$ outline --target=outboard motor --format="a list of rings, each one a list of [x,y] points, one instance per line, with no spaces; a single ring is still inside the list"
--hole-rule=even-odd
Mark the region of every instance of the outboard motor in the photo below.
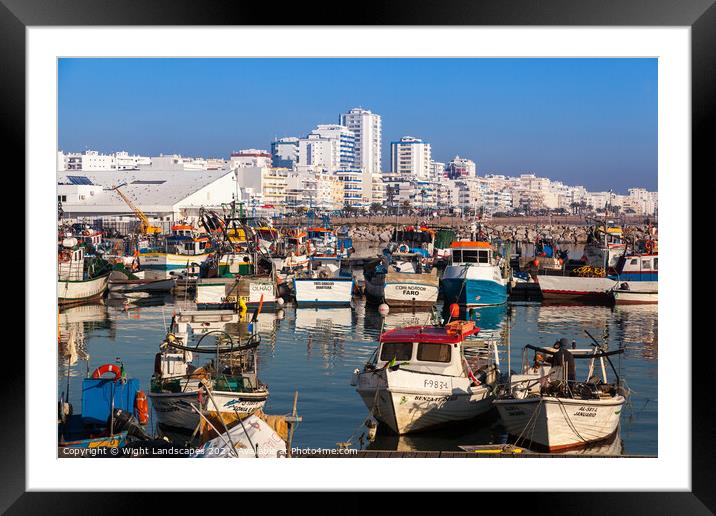
[[[113,434],[127,431],[128,435],[140,440],[145,441],[152,439],[141,426],[136,418],[129,413],[121,409],[114,409],[113,416],[110,416],[107,426]]]

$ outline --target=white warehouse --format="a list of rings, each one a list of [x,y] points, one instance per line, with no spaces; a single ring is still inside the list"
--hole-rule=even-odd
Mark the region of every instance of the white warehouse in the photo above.
[[[180,220],[198,215],[199,207],[218,207],[223,203],[230,203],[238,191],[234,173],[228,169],[214,170],[150,170],[61,171],[57,173],[57,198],[66,217],[134,216],[133,211],[117,193],[108,189],[122,183],[121,191],[141,210],[150,218],[166,221]],[[239,200],[243,193],[239,190]]]

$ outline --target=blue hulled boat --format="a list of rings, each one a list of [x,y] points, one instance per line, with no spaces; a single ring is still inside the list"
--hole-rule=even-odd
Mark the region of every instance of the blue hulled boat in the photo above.
[[[446,304],[456,303],[462,306],[480,306],[501,305],[507,301],[507,281],[503,276],[494,254],[494,250],[489,242],[475,241],[456,241],[451,244],[450,253],[450,263],[446,268],[441,279],[441,288]]]

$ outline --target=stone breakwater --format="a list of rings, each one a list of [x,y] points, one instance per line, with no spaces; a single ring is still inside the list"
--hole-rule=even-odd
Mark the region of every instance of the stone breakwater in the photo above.
[[[504,241],[521,242],[534,242],[539,237],[552,237],[557,243],[586,244],[590,227],[586,226],[566,225],[492,225],[483,222],[482,229],[489,237],[499,238]],[[389,242],[392,237],[394,226],[387,224],[357,224],[351,226],[349,233],[353,240],[359,242],[378,242],[382,243]],[[625,235],[631,238],[639,238],[648,235],[648,229],[646,225],[624,226]],[[453,228],[457,233],[459,238],[469,238],[471,228],[469,224],[461,224]]]

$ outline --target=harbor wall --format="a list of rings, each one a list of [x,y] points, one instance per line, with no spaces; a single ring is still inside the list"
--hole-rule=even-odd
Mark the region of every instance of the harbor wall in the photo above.
[[[497,224],[488,222],[482,224],[482,229],[488,236],[495,237],[508,242],[533,242],[539,237],[552,237],[557,243],[586,244],[588,236],[589,226],[583,225],[549,224]],[[350,228],[349,234],[355,242],[386,242],[390,241],[395,223],[391,224],[348,224]],[[628,225],[623,228],[626,236],[639,238],[646,235],[648,230],[645,224],[638,225]],[[469,237],[472,223],[464,221],[457,221],[454,225],[444,224],[453,228],[458,233],[458,237]]]

